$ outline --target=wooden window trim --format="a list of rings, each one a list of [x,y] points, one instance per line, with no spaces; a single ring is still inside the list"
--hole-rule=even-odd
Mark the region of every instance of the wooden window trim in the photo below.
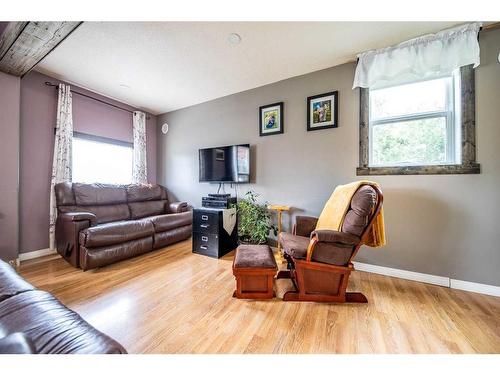
[[[461,117],[461,130],[462,134],[461,154],[462,164],[442,165],[405,166],[371,167],[369,165],[369,89],[360,87],[359,141],[359,165],[356,170],[356,176],[379,175],[417,175],[440,174],[476,174],[480,173],[480,166],[476,161],[475,118],[475,72],[471,64],[460,69]]]

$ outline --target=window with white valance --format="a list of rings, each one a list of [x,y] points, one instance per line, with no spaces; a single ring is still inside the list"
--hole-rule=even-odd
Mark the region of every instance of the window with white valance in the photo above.
[[[360,87],[360,153],[358,175],[383,174],[414,174],[479,173],[479,166],[475,161],[474,84],[474,69],[480,62],[478,35],[481,23],[472,23],[416,38],[391,47],[360,53],[352,89]]]
[[[390,86],[451,75],[454,71],[463,66],[471,65],[475,68],[480,64],[478,33],[482,23],[472,23],[441,31],[435,34],[427,35],[409,40],[392,47],[368,51],[358,55],[358,63],[356,69],[353,88],[359,87],[372,89],[386,86]]]

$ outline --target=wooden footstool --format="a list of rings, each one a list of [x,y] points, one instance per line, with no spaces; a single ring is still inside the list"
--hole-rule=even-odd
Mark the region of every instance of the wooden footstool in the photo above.
[[[237,247],[233,263],[233,274],[236,279],[236,289],[232,297],[243,299],[270,299],[275,297],[273,286],[273,280],[278,268],[272,251],[268,245],[241,245]]]

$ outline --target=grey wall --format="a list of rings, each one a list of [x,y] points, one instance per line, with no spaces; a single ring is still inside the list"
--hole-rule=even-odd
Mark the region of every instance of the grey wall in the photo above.
[[[168,187],[173,195],[196,205],[200,204],[201,196],[216,190],[216,186],[198,182],[197,149],[204,147],[241,143],[253,144],[255,181],[251,184],[239,186],[239,195],[251,188],[261,193],[263,199],[274,203],[289,204],[295,207],[295,213],[318,215],[336,185],[359,179],[355,174],[358,158],[359,91],[351,89],[355,64],[345,64],[226,97],[159,116],[158,124],[168,121],[170,128],[168,135],[158,134],[158,181]],[[500,65],[496,60],[500,44],[500,30],[480,33],[481,65],[476,71],[476,94],[478,159],[483,172],[479,175],[419,176],[377,176],[372,178],[381,184],[385,195],[385,209],[388,245],[380,249],[364,248],[357,257],[357,261],[500,286],[500,158],[498,153],[500,148]],[[339,89],[339,128],[306,133],[306,97]],[[283,135],[258,137],[258,106],[284,100],[285,106],[285,131]]]
[[[17,258],[18,248],[18,207],[19,155],[20,80],[19,78],[0,72],[0,259],[7,260],[11,260]]]
[[[49,202],[50,182],[57,103],[57,90],[44,84],[45,80],[58,84],[58,80],[33,71],[25,76],[21,81],[21,134],[20,167],[20,253],[48,248]],[[133,142],[132,129],[132,114],[81,96],[73,94],[73,122],[75,131],[126,141]],[[146,124],[148,180],[156,183],[156,157],[157,153],[156,126],[156,117],[151,115]],[[114,101],[78,87],[72,86],[73,90],[101,99],[131,110],[135,109],[120,102]]]

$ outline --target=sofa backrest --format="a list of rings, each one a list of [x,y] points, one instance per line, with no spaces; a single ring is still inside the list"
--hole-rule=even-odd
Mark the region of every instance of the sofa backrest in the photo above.
[[[345,216],[342,226],[342,231],[348,233],[358,236],[361,236],[371,217],[377,201],[377,194],[374,188],[368,185],[362,185],[355,193],[352,198],[350,207]]]
[[[161,185],[144,185],[138,184],[122,185],[100,184],[61,183],[55,185],[56,204],[60,213],[69,212],[90,212],[96,215],[98,224],[122,220],[137,219],[148,216],[163,214],[167,212],[167,192]]]
[[[134,184],[125,186],[128,204],[132,220],[144,217],[162,214],[167,212],[168,203],[166,189],[159,185],[140,185]]]

